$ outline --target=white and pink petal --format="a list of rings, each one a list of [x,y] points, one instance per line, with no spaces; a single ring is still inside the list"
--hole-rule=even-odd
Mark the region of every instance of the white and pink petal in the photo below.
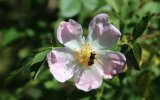
[[[99,49],[111,48],[112,47],[117,43],[120,38],[121,34],[119,30],[111,24],[110,23],[108,19],[108,15],[106,14],[100,14],[96,16],[91,20],[91,21],[89,25],[89,29],[88,40],[90,43],[90,44],[95,45],[97,45]]]
[[[89,68],[87,68],[82,71],[80,75],[75,75],[74,78],[76,87],[81,90],[86,91],[86,92],[92,90],[92,89],[96,89],[96,88],[100,87],[100,86],[102,83],[102,75],[99,71],[99,69],[97,69],[97,66],[92,66]]]
[[[68,66],[69,61],[73,59],[71,54],[70,54],[66,48],[59,48],[55,49],[49,52],[47,56],[48,65],[50,69],[50,71],[56,80],[60,82],[64,82],[71,78],[72,78],[73,75],[72,70],[73,69],[69,69]]]
[[[70,18],[68,22],[62,21],[59,26],[57,32],[57,37],[60,43],[66,46],[67,47],[71,48],[72,49],[79,48],[82,43],[83,42],[84,42],[82,38],[83,32],[81,25],[75,21],[71,19]]]
[[[101,52],[100,56],[99,54],[100,62],[102,65],[103,70],[104,78],[109,78],[109,79],[113,77],[115,75],[123,72],[125,68],[126,63],[126,59],[124,55],[123,54],[119,52],[109,51],[103,51],[103,53]]]

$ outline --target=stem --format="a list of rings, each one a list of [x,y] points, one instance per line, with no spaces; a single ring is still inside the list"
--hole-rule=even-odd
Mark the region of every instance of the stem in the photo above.
[[[102,100],[101,97],[102,99],[104,88],[104,83],[102,83],[102,86],[99,93],[98,92],[97,100]]]

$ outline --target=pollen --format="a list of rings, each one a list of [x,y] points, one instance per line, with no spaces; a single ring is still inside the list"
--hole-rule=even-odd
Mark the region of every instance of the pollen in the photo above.
[[[89,63],[91,59],[90,60],[92,52],[94,52],[94,51],[90,45],[88,44],[86,44],[81,46],[81,50],[80,51],[76,53],[76,57],[75,57],[78,62],[82,65],[86,65],[89,66],[92,64],[89,64]],[[93,62],[93,61],[92,60],[92,62]]]

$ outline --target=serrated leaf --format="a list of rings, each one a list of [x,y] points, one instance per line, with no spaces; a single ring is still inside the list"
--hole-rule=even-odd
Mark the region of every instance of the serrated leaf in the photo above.
[[[154,15],[152,14],[148,14],[144,16],[143,16],[141,20],[137,23],[133,30],[133,35],[132,33],[133,41],[134,41],[139,37],[142,35],[146,28],[149,21]]]
[[[141,59],[142,51],[142,49],[139,43],[136,42],[132,44],[132,48],[135,56],[138,62],[139,63]]]
[[[31,63],[28,65],[31,66],[44,60],[47,54],[50,50],[51,49],[46,49],[48,50],[44,50],[40,52],[39,52],[36,54],[35,55],[31,60]]]
[[[127,62],[130,67],[135,67],[133,68],[137,70],[141,70],[141,69],[135,55],[132,48],[128,51],[127,55],[129,58],[128,62]]]
[[[79,13],[81,9],[81,2],[78,0],[60,0],[60,4],[59,2],[60,6],[59,4],[61,15],[64,17],[68,17],[66,18],[72,17]]]
[[[27,69],[32,70],[30,69],[31,67],[32,66],[43,61],[43,64],[42,62],[38,69],[36,69],[36,73],[35,71],[33,78],[35,81],[37,77],[44,67],[44,64],[46,60],[45,60],[47,53],[53,48],[49,47],[43,47],[45,48],[40,48],[34,51],[36,52],[33,53],[37,53],[32,56],[30,56],[25,60],[27,60],[23,66],[25,71]]]
[[[132,46],[128,44],[125,44],[121,46],[121,51],[126,57],[127,61],[127,65],[129,69],[133,69],[133,68],[137,70],[141,70],[139,64],[138,60],[137,60],[134,52]],[[137,55],[137,54],[136,53],[136,55]]]
[[[33,77],[34,80],[36,80],[39,74],[43,69],[44,67],[44,63],[47,61],[45,60],[47,53],[52,49],[50,48],[41,48],[37,50],[39,52],[36,54],[35,55],[32,59],[31,57],[31,62],[30,60],[28,66],[31,66],[35,64],[43,61],[43,62],[35,73]]]

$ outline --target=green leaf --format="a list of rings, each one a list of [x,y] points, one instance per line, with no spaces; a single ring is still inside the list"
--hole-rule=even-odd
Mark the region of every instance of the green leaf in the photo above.
[[[100,7],[99,7],[97,11],[98,13],[103,12],[111,12],[112,10],[111,6],[107,5],[105,5]]]
[[[132,48],[135,56],[138,62],[139,63],[141,59],[142,51],[142,49],[139,43],[136,42],[132,44]]]
[[[31,66],[44,60],[47,54],[50,50],[51,49],[45,49],[47,50],[43,50],[39,52],[36,54],[35,55],[32,59],[31,57],[31,61],[29,65],[30,66]]]
[[[5,33],[5,34],[1,43],[2,46],[4,46],[8,45],[18,39],[23,37],[24,35],[25,34],[18,32],[15,28],[12,28],[8,29]]]
[[[29,69],[30,71],[31,66],[33,66],[35,64],[39,63],[43,61],[43,62],[38,69],[37,68],[33,76],[33,78],[35,81],[37,77],[44,67],[44,64],[46,60],[45,59],[47,55],[48,52],[51,51],[52,48],[50,47],[43,47],[45,48],[40,48],[36,50],[36,54],[34,54],[34,55],[27,58],[27,60],[23,65],[24,70],[25,70]]]
[[[152,1],[151,1],[147,3],[143,6],[142,11],[148,13],[146,12],[154,13],[158,13],[156,14],[160,13],[160,8],[159,10],[160,5],[160,2]]]
[[[60,8],[60,12],[63,17],[68,17],[66,18],[72,17],[78,14],[81,10],[81,4],[80,0],[60,0],[59,6]]]
[[[111,79],[111,83],[117,86],[121,85],[120,84],[120,78],[119,80],[118,76],[114,76],[112,80]]]
[[[155,14],[148,14],[144,16],[143,16],[141,20],[137,23],[133,30],[133,35],[132,33],[133,41],[131,42],[134,42],[137,38],[141,36],[145,30],[149,21],[154,15]]]
[[[29,28],[28,28],[24,31],[26,31],[26,33],[29,37],[33,37],[35,34],[34,30]]]
[[[37,26],[41,28],[43,28],[47,27],[47,23],[45,21],[41,20],[40,19],[37,23]]]
[[[121,51],[126,57],[127,61],[127,65],[129,69],[133,69],[133,68],[137,70],[141,70],[140,66],[139,65],[139,61],[138,60],[140,55],[138,54],[141,54],[141,51],[139,50],[136,51],[136,48],[138,48],[137,44],[135,47],[130,46],[132,45],[127,44],[123,44],[121,47]],[[133,49],[134,47],[134,51]]]
[[[119,12],[120,9],[119,8],[116,2],[118,1],[115,0],[106,0],[107,3],[112,6],[115,11],[118,12]]]
[[[44,69],[44,64],[46,61],[45,59],[39,68],[38,71],[37,70],[33,77],[34,80],[36,80],[41,71]]]
[[[45,88],[47,89],[51,89],[56,90],[60,89],[60,84],[55,80],[48,80],[50,81],[46,81],[44,84]]]
[[[95,8],[96,8],[98,4],[98,0],[82,0],[82,2],[85,8],[91,11],[95,10]]]

